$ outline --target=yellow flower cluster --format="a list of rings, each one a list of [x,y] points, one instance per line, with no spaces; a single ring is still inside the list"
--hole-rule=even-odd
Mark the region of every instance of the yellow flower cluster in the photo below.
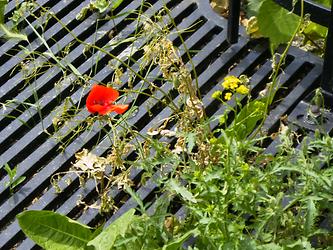
[[[230,75],[232,76],[228,76],[224,78],[224,83],[223,81],[222,86],[226,89],[235,90],[238,86],[239,82],[240,84],[241,82],[237,77]]]
[[[249,89],[245,84],[246,84],[250,81],[249,80],[245,75],[243,75],[238,78],[235,76],[231,75],[226,77],[225,77],[223,82],[222,83],[222,87],[223,85],[224,89],[228,90],[231,92],[227,92],[224,96],[224,99],[227,101],[231,99],[232,96],[235,92],[240,94],[245,95],[249,94],[250,90]]]
[[[219,99],[222,94],[222,91],[216,91],[212,94],[212,98],[215,99]]]
[[[227,92],[224,96],[224,98],[227,102],[228,101],[232,98],[232,93],[231,92]]]
[[[248,88],[244,85],[240,85],[236,90],[236,92],[242,94],[242,95],[246,95],[249,94],[249,88]]]

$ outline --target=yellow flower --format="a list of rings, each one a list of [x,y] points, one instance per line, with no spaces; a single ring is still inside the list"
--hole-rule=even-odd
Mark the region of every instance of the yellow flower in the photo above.
[[[247,86],[241,85],[236,89],[236,92],[241,94],[246,95],[249,93],[249,88],[245,87]]]
[[[225,89],[229,89],[233,90],[237,88],[239,83],[241,82],[237,77],[230,75],[232,76],[228,76],[224,78],[224,83],[223,81],[222,85]]]
[[[226,93],[224,97],[226,101],[229,101],[231,99],[232,95],[233,94],[229,92],[227,93]]]
[[[216,91],[212,94],[212,98],[214,99],[218,99],[222,94],[222,91]]]

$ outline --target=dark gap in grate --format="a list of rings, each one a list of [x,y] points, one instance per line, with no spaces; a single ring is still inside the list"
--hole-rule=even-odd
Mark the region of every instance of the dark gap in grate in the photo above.
[[[198,64],[195,69],[198,76],[208,68],[210,64],[211,64],[217,59],[221,56],[220,55],[228,49],[230,45],[229,44],[225,39],[220,45],[216,48]],[[195,78],[193,70],[191,73],[192,79],[194,79]],[[224,67],[229,67],[228,64],[224,64]],[[203,90],[202,94],[206,94],[205,93]],[[207,89],[206,89],[205,90],[209,90]]]
[[[48,114],[57,104],[58,100],[55,99],[49,103],[40,111],[42,116],[41,118],[38,112],[27,121],[26,124],[28,126],[22,126],[11,136],[10,141],[7,140],[0,144],[0,154],[1,154],[11,147],[16,140],[22,137],[35,125],[36,125],[36,121],[40,121],[40,118],[44,119],[44,116]],[[25,112],[26,109],[31,107],[27,107],[23,104],[19,104],[13,111],[8,114],[8,116],[4,118],[2,122],[6,127],[13,121],[12,117],[18,117],[21,113]],[[51,79],[37,91],[37,95],[40,99],[52,85],[53,87],[57,79],[61,77],[61,72]],[[34,95],[24,102],[35,103]],[[72,86],[70,86],[63,92],[66,94]]]
[[[194,3],[191,4],[181,13],[177,16],[173,18],[175,24],[178,25],[180,23],[192,13],[196,11],[197,7],[198,6]]]
[[[291,92],[306,75],[313,69],[314,65],[308,62],[305,62],[290,78],[288,81],[288,86],[282,85],[276,93],[273,101],[271,107],[271,109],[273,109],[280,104],[281,101],[287,96],[289,92]],[[307,94],[308,93],[312,90],[307,90]],[[294,106],[289,107],[292,109],[293,107]],[[297,104],[293,105],[296,106],[296,105]]]
[[[19,242],[23,241],[26,237],[26,235],[22,232],[24,231],[20,231],[15,235],[13,236],[15,237],[11,237],[9,241],[3,246],[3,249],[16,249],[18,242]],[[40,249],[39,247],[38,249]]]
[[[188,39],[191,36],[207,22],[207,19],[203,18],[205,17],[201,17],[197,20],[196,20],[190,25],[191,29],[186,31],[183,33],[178,33],[177,37],[176,38],[173,42],[173,45],[176,47],[178,47],[182,45],[182,42],[180,36],[181,36],[184,41]]]
[[[12,57],[14,56],[21,51],[20,47],[18,46],[29,47],[29,45],[26,41],[22,41],[18,43],[6,53],[0,56],[0,66],[5,62],[7,61],[1,59],[5,59],[9,60],[11,56]],[[60,19],[70,12],[73,9],[77,6],[78,6],[78,2],[74,1],[70,3],[69,4],[69,8],[64,8],[59,12],[54,14]],[[47,41],[50,47],[57,42],[55,41],[64,35],[60,35],[60,33],[64,34],[66,32],[64,28],[60,30],[60,31]],[[52,27],[53,25],[57,23],[56,19],[52,17],[48,20],[47,25],[43,28],[44,30],[45,31]],[[74,18],[67,26],[69,29],[76,27],[80,22]],[[28,37],[29,41],[34,41],[35,39],[39,39],[36,34],[33,31]],[[41,44],[35,51],[37,51],[42,52],[46,50],[45,44]],[[35,26],[36,32],[37,30],[40,35],[42,31],[40,27],[36,28]],[[28,25],[25,20],[22,21],[25,23],[24,26],[28,26]],[[31,18],[27,20],[31,23],[32,22]],[[40,9],[39,13],[42,10]],[[2,57],[6,57],[7,58],[2,58]]]
[[[194,48],[189,50],[189,54],[192,58],[202,49],[206,46],[206,44],[213,40],[217,35],[222,34],[220,33],[224,30],[222,28],[218,26],[214,26],[212,30],[209,31],[209,33],[204,35],[194,46]],[[184,61],[190,61],[186,53],[186,58],[185,56]],[[218,52],[221,53],[221,52],[222,51]]]
[[[265,89],[266,88],[266,84],[270,82],[270,76],[272,71],[270,69],[270,73],[254,88],[252,89],[255,91],[251,92],[251,94],[253,99],[257,99],[259,96],[259,92]],[[284,64],[282,65],[280,70],[283,72],[295,59],[295,57],[289,54],[286,57]],[[280,78],[281,74],[281,72],[279,75]]]
[[[175,214],[183,205],[181,200],[178,196],[174,196],[176,197],[173,197],[172,201],[171,201],[168,209],[171,214]]]

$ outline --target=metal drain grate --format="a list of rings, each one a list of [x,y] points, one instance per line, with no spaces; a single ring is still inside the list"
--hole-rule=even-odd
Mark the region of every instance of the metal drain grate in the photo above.
[[[76,134],[71,133],[71,129],[80,126],[80,122],[90,115],[79,101],[90,91],[72,83],[76,79],[76,75],[64,75],[61,68],[48,64],[53,58],[41,56],[29,61],[26,53],[19,48],[25,47],[41,54],[47,52],[49,47],[55,55],[59,54],[71,43],[68,53],[61,62],[66,67],[75,66],[81,74],[90,74],[97,82],[111,82],[113,71],[107,64],[112,58],[94,51],[88,51],[84,54],[84,46],[74,41],[73,37],[52,17],[44,27],[44,40],[48,43],[44,45],[31,28],[38,23],[32,23],[32,27],[24,23],[22,27],[28,35],[30,43],[22,42],[2,41],[0,45],[0,102],[4,103],[9,100],[16,100],[1,110],[0,153],[0,166],[7,163],[11,166],[18,165],[17,176],[26,176],[26,180],[16,188],[12,196],[5,184],[9,178],[3,169],[0,170],[0,249],[27,249],[38,248],[20,230],[15,216],[24,209],[53,210],[93,226],[101,220],[97,210],[91,209],[84,211],[82,206],[77,205],[77,201],[81,195],[86,203],[94,203],[96,194],[94,183],[88,182],[85,189],[80,188],[76,175],[65,174],[59,184],[64,191],[58,195],[50,184],[50,177],[55,173],[68,170],[75,158],[75,153],[85,148],[91,150],[97,155],[104,155],[111,145],[103,129],[96,124],[93,129]],[[178,29],[192,28],[184,36],[186,47],[191,51],[205,107],[208,115],[221,114],[226,110],[211,98],[211,94],[221,87],[217,85],[228,74],[238,75],[246,74],[250,77],[254,98],[264,88],[271,71],[270,55],[265,41],[250,42],[243,31],[238,43],[230,46],[226,40],[226,21],[211,10],[208,0],[161,0],[145,1],[144,14],[151,17],[167,5]],[[136,26],[134,10],[141,8],[141,0],[126,0],[112,13],[118,17],[111,20],[97,20],[97,14],[90,14],[81,22],[74,18],[89,1],[55,1],[39,0],[39,4],[53,11],[66,27],[79,39],[102,46],[109,42],[109,32],[112,31],[112,39],[117,40],[125,39],[135,32]],[[288,90],[280,91],[276,99],[275,106],[265,124],[265,129],[269,132],[273,132],[277,129],[280,117],[291,112],[301,99],[317,86],[321,70],[321,60],[293,47],[289,53],[280,84]],[[129,120],[132,126],[145,134],[151,126],[161,123],[161,119],[172,115],[172,110],[163,107],[160,102],[164,97],[162,92],[155,92],[155,99],[151,99],[144,95],[140,96],[136,103],[139,107],[137,114]],[[67,105],[66,98],[70,96],[75,105],[79,105],[83,110],[56,132],[53,126],[54,110]],[[142,170],[134,168],[130,177],[137,186],[136,192],[145,201],[154,201],[157,187],[151,179],[143,186],[138,185]],[[135,201],[127,197],[125,193],[115,188],[111,194],[121,209],[109,219],[108,223],[130,208],[136,206]],[[24,76],[17,66],[24,64],[28,67],[37,64],[43,65],[43,71],[34,79],[24,80]],[[110,48],[111,52],[119,57],[126,56],[129,41]],[[190,70],[190,64],[180,40],[174,33],[170,38],[180,49],[184,61]],[[161,85],[164,93],[171,94],[175,102],[180,98],[170,85]],[[65,145],[55,137],[63,135],[73,138]],[[156,67],[148,77],[158,82],[159,71]],[[10,14],[15,6],[15,1],[10,1],[7,8]],[[184,214],[184,209],[175,206],[174,212],[179,215]],[[132,55],[136,61],[140,61],[141,56],[139,52]],[[148,41],[141,40],[134,46],[141,47]],[[123,83],[128,81],[128,72],[124,71]],[[142,82],[134,82],[133,89],[141,87]],[[65,184],[68,177],[74,180],[69,184]],[[133,63],[131,68],[138,69],[138,65]],[[63,153],[59,152],[59,146],[63,146]],[[40,101],[35,103],[36,95]],[[42,10],[37,8],[35,14]]]

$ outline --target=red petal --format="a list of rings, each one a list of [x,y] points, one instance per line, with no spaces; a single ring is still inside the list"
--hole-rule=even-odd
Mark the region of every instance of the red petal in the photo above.
[[[110,105],[110,110],[111,108],[110,112],[113,111],[117,113],[118,114],[122,114],[127,110],[129,106],[128,104],[123,104],[125,105]]]
[[[119,96],[119,92],[116,90],[110,87],[106,87],[101,85],[94,84],[86,100],[86,104],[87,108],[90,113],[96,113],[96,112],[101,115],[107,114],[108,113],[112,111],[113,110],[110,110],[112,104]]]
[[[95,114],[93,113],[98,113],[100,115],[104,115],[110,112],[109,110],[108,112],[109,106],[97,104],[93,105],[88,105],[88,104],[86,105],[89,112]]]
[[[101,104],[101,103],[110,104],[114,102],[119,96],[119,92],[116,90],[110,87],[106,87],[101,85],[94,84],[89,94],[88,95],[86,102],[87,106],[96,105],[96,103]]]

